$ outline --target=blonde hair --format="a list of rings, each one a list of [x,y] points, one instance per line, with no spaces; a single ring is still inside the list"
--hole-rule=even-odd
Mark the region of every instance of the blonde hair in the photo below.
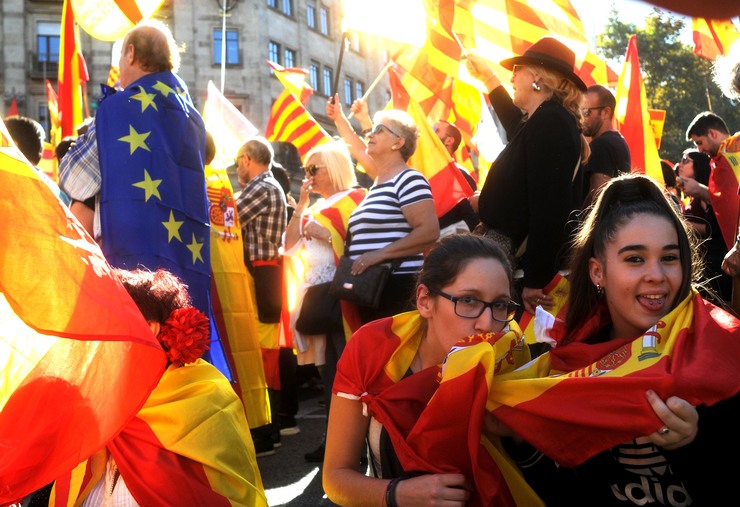
[[[306,155],[304,165],[306,165],[311,158],[315,156],[320,159],[320,164],[326,167],[332,186],[338,191],[346,190],[358,185],[351,156],[346,144],[342,141],[336,141],[319,145],[310,150]]]

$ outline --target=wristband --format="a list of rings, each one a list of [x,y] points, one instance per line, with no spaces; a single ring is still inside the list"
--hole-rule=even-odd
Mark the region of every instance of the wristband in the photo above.
[[[387,486],[385,493],[385,503],[386,507],[398,507],[396,502],[395,495],[396,490],[398,483],[403,479],[399,478],[391,479]]]

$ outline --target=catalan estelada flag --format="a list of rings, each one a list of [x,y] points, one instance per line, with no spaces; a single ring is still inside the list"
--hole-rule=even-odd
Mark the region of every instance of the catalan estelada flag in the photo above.
[[[305,107],[287,88],[278,97],[274,102],[265,132],[265,137],[271,141],[279,141],[293,143],[302,159],[312,148],[320,144],[331,141],[332,137],[318,124]]]
[[[333,390],[338,396],[361,401],[366,404],[368,414],[376,418],[388,432],[395,451],[404,470],[431,473],[462,473],[473,483],[474,493],[465,505],[475,507],[487,505],[508,506],[523,505],[535,507],[543,505],[501,448],[499,442],[490,441],[482,435],[484,413],[488,408],[489,389],[495,376],[524,364],[529,360],[529,352],[518,327],[513,323],[504,332],[483,334],[461,339],[448,354],[443,365],[432,366],[410,376],[406,375],[422,339],[422,318],[414,311],[375,321],[363,326],[353,335],[340,359]]]
[[[718,151],[718,156],[711,160],[711,169],[708,187],[710,196],[710,200],[728,250],[732,247],[736,240],[737,228],[737,215],[740,204],[740,198],[737,191],[740,180],[740,132],[722,141]]]
[[[234,507],[267,507],[264,489],[243,407],[227,379],[214,367],[201,359],[181,367],[170,366],[139,413],[106,447],[113,459],[128,490],[140,506],[179,506],[192,505]],[[60,507],[78,505],[103,474],[93,459],[56,481],[50,505]]]
[[[714,61],[720,56],[726,55],[733,43],[740,37],[740,33],[733,23],[731,19],[709,19],[692,17],[692,26],[694,46],[694,54],[705,58]]]
[[[736,340],[740,332],[740,321],[729,313],[716,307],[694,292],[642,336],[590,344],[585,341],[609,323],[608,311],[604,305],[590,319],[549,352],[540,356],[525,367],[495,377],[489,396],[489,406],[495,415],[532,445],[563,466],[576,466],[592,456],[613,446],[654,432],[663,425],[645,397],[645,392],[651,388],[664,400],[671,396],[679,396],[694,405],[710,405],[740,393],[740,341]]]
[[[0,504],[12,502],[44,486],[90,456],[121,431],[142,406],[164,371],[166,361],[164,353],[134,302],[112,272],[100,249],[14,146],[4,124],[0,122],[0,242],[3,246],[0,264],[0,362],[3,373],[0,377]]]

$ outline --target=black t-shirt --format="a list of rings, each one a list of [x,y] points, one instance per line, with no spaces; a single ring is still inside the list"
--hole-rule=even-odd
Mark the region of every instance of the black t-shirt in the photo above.
[[[608,131],[593,139],[590,144],[591,154],[587,162],[581,167],[578,178],[577,193],[580,197],[580,203],[584,202],[589,191],[591,174],[600,173],[612,178],[622,173],[629,173],[631,169],[631,159],[628,145],[620,133],[616,131]]]

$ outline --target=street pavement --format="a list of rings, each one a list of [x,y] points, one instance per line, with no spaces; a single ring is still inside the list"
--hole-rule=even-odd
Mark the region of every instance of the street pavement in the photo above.
[[[281,447],[277,448],[274,455],[257,458],[258,464],[270,507],[284,506],[291,507],[328,507],[336,505],[325,497],[322,486],[322,477],[321,464],[307,462],[304,457],[305,453],[315,450],[321,442],[324,434],[326,422],[325,410],[318,402],[323,399],[323,393],[314,386],[313,388],[303,388],[299,390],[299,409],[296,419],[301,432],[295,435],[281,437]]]

